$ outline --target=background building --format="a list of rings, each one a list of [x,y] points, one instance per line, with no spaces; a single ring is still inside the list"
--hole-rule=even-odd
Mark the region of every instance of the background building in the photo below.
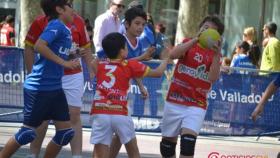
[[[280,27],[280,10],[278,9],[280,5],[280,0],[204,0],[209,1],[208,10],[208,14],[214,14],[219,15],[225,24],[225,29],[224,38],[227,43],[228,47],[224,51],[224,56],[229,56],[234,48],[236,42],[241,40],[244,27],[252,26],[256,28],[258,32],[258,40],[261,44],[262,36],[262,29],[264,24],[269,21],[274,21]],[[174,41],[177,29],[178,9],[179,11],[180,2],[187,1],[191,0],[142,0],[143,3],[147,12],[151,13],[155,23],[159,23],[160,22],[166,25],[166,34],[168,38],[172,41]],[[93,27],[95,18],[102,13],[108,8],[108,4],[109,0],[74,0],[74,7],[77,12],[86,19],[88,19]],[[15,15],[16,19],[16,30],[19,30],[19,24],[20,0],[0,0],[0,20],[2,21],[6,15],[10,14]],[[132,0],[125,0],[125,4],[127,4]],[[280,37],[280,30],[277,31],[277,36]],[[33,1],[31,0],[24,0],[27,1]]]

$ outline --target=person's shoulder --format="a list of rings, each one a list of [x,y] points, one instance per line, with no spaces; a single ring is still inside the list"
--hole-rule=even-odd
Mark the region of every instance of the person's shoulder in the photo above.
[[[134,68],[132,67],[136,66],[140,64],[140,65],[144,64],[139,61],[135,59],[128,59],[124,61],[126,64],[127,65],[129,65],[127,66]]]
[[[56,33],[59,32],[69,32],[70,34],[70,31],[65,24],[58,19],[54,19],[50,21],[49,20],[48,26],[47,24],[46,29]]]
[[[75,14],[74,17],[72,25],[76,25],[74,26],[77,27],[79,29],[84,28],[85,27],[85,23],[83,18],[77,14]]]
[[[269,47],[277,45],[280,45],[280,43],[279,39],[275,37],[271,37],[268,41],[267,46]]]
[[[106,20],[108,16],[107,13],[107,11],[101,14],[96,17],[95,22],[98,22]]]
[[[40,15],[36,17],[34,21],[35,22],[48,22],[48,18],[49,19],[47,16],[43,15]]]
[[[76,14],[74,14],[74,22],[73,20],[74,24],[78,23],[79,24],[84,24],[84,20],[80,15]]]

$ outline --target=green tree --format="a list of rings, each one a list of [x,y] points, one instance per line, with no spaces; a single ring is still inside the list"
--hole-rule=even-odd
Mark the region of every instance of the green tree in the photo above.
[[[176,43],[180,43],[184,37],[191,37],[195,36],[198,30],[198,26],[199,24],[202,20],[208,13],[208,9],[209,1],[207,0],[180,0],[180,6],[179,10],[177,27],[176,38]]]
[[[20,28],[20,47],[24,47],[24,40],[28,30],[31,24],[35,18],[36,17],[41,14],[40,1],[41,0],[21,0],[20,3],[20,13],[21,17]]]

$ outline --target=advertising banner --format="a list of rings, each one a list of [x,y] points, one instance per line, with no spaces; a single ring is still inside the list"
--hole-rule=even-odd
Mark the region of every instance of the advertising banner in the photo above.
[[[246,74],[234,73],[230,74],[222,73],[218,81],[212,87],[208,95],[208,101],[209,103],[203,127],[200,134],[221,135],[256,135],[263,133],[280,131],[280,94],[278,90],[270,99],[265,106],[264,113],[255,123],[250,119],[250,115],[259,101],[267,85],[275,78],[276,74],[263,75],[253,74]],[[160,123],[163,112],[165,99],[168,89],[169,84],[172,79],[174,65],[170,64],[161,78],[144,78],[143,83],[149,94],[149,96],[145,101],[142,97],[139,88],[132,79],[129,91],[129,110],[134,122],[136,131],[160,132]],[[17,122],[22,122],[23,93],[22,88],[25,76],[23,58],[23,50],[15,47],[0,47],[0,121]],[[85,79],[82,113],[82,121],[84,127],[90,127],[90,118],[89,113],[93,99],[95,88],[94,79],[90,81],[85,64],[82,61]],[[157,67],[160,63],[160,61],[143,62],[153,68]]]

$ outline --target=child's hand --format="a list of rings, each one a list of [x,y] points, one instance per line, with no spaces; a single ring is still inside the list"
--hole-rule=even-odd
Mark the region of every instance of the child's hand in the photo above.
[[[259,115],[263,112],[264,106],[259,104],[255,109],[251,115],[252,120],[255,121],[260,117]]]
[[[147,60],[145,61],[150,60],[152,59],[153,52],[154,53],[156,48],[154,46],[150,46],[152,47],[149,47],[143,55],[143,60]]]
[[[211,49],[217,54],[219,54],[221,52],[222,44],[221,39],[219,40],[215,43]]]
[[[143,87],[144,88],[140,88],[142,86],[139,87],[140,89],[141,94],[143,99],[147,99],[149,96],[148,91]]]
[[[63,67],[67,68],[68,69],[76,69],[81,67],[79,59],[73,59],[75,60],[65,61],[62,63]]]
[[[91,54],[91,50],[89,49],[79,48],[79,52],[78,50],[80,56],[84,57],[85,56],[88,54]]]

